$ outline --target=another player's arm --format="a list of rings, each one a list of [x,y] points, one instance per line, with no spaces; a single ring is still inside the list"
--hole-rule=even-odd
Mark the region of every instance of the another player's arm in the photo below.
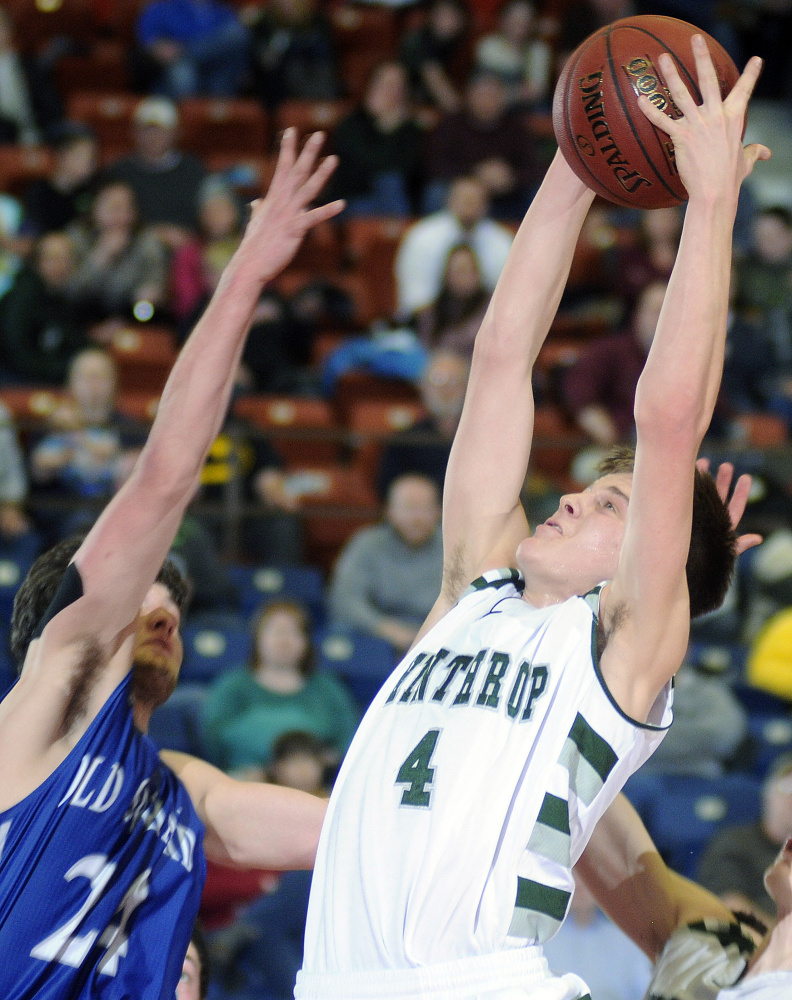
[[[206,829],[205,846],[207,855],[218,861],[248,867],[288,870],[313,868],[319,836],[327,805],[326,800],[297,790],[258,782],[245,782],[232,779],[210,764],[188,755],[164,750],[160,756],[183,782]]]
[[[659,61],[672,95],[685,116],[674,122],[642,99],[644,113],[673,138],[679,172],[690,196],[679,250],[652,346],[636,392],[635,409],[637,444],[633,483],[619,565],[603,608],[607,644],[602,657],[602,674],[621,708],[636,719],[645,720],[654,700],[681,663],[689,634],[689,602],[685,573],[692,514],[692,485],[697,451],[711,419],[722,371],[730,274],[732,231],[740,185],[758,159],[770,156],[765,147],[742,147],[741,135],[746,108],[762,63],[752,59],[730,95],[722,101],[716,75],[704,41],[698,35],[693,47],[704,104],[698,108],[667,56]]]
[[[465,403],[451,453],[445,480],[443,514],[444,571],[441,595],[422,631],[439,619],[455,602],[466,585],[482,570],[512,563],[517,545],[529,530],[519,499],[528,465],[533,429],[534,403],[531,382],[533,366],[556,313],[568,275],[578,236],[594,195],[573,173],[559,152],[555,158],[520,227],[476,339]]]
[[[214,296],[180,354],[169,377],[149,437],[130,478],[107,507],[75,556],[84,595],[58,614],[45,629],[33,673],[62,672],[64,648],[80,647],[88,634],[96,639],[108,659],[130,631],[138,610],[167,553],[184,512],[197,487],[206,454],[223,421],[251,317],[263,286],[286,266],[309,228],[341,211],[342,201],[311,210],[307,207],[318,194],[336,163],[333,156],[315,167],[322,136],[312,136],[298,157],[294,130],[286,130],[274,177],[266,197],[255,203],[242,242],[223,275]],[[100,698],[121,678],[104,675],[96,696]],[[55,679],[50,689],[56,692],[67,685]],[[120,671],[129,668],[123,657],[115,659]]]
[[[655,962],[671,935],[682,926],[709,917],[733,922],[733,915],[716,896],[668,868],[656,848],[637,813],[625,797],[619,795],[598,823],[588,844],[575,868],[605,913]]]

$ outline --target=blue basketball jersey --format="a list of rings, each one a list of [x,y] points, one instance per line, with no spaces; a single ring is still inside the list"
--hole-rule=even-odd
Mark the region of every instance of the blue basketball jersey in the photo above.
[[[64,762],[30,795],[0,815],[0,997],[4,1000],[87,1000],[173,1000],[198,907],[205,876],[205,860],[202,847],[204,829],[181,782],[161,761],[153,743],[135,729],[130,710],[128,676],[117,688]]]

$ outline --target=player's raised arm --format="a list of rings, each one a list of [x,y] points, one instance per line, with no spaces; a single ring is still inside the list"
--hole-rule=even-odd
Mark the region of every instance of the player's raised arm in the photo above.
[[[659,66],[683,118],[673,121],[641,97],[643,113],[673,139],[678,170],[690,196],[679,251],[646,365],[636,390],[635,413],[637,440],[635,467],[619,564],[604,607],[604,627],[608,639],[601,663],[606,682],[622,709],[644,721],[657,695],[681,663],[688,637],[690,603],[685,572],[691,533],[694,469],[699,445],[709,425],[722,373],[731,261],[732,232],[740,186],[758,159],[770,156],[766,147],[742,145],[742,129],[748,101],[760,71],[761,61],[753,58],[728,97],[722,101],[715,72],[703,37],[695,36],[692,42],[703,103],[697,106],[668,56],[661,56]]]
[[[445,482],[443,524],[445,559],[443,593],[433,619],[454,602],[471,579],[486,567],[511,563],[518,542],[528,533],[519,498],[528,465],[533,427],[532,368],[557,310],[567,278],[578,236],[593,196],[557,154],[520,227],[476,340],[466,400],[453,446]]]
[[[575,869],[603,911],[655,962],[673,933],[685,924],[708,917],[731,923],[733,918],[727,907],[711,893],[668,868],[659,853],[638,814],[624,795],[620,794],[600,819]]]
[[[205,456],[223,421],[251,317],[265,283],[277,275],[293,257],[303,237],[312,226],[335,215],[344,206],[339,201],[313,210],[309,208],[335,165],[334,156],[317,164],[322,134],[312,136],[298,156],[295,130],[286,130],[274,176],[266,197],[255,202],[242,242],[222,276],[213,298],[182,350],[169,377],[148,440],[129,480],[107,507],[75,556],[85,596],[59,617],[60,641],[67,641],[70,632],[80,633],[87,623],[100,640],[111,642],[134,618],[142,600],[167,553],[184,511],[197,488]]]

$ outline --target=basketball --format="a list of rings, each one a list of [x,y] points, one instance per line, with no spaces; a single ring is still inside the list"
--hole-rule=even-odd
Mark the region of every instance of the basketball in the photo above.
[[[600,196],[619,205],[645,209],[668,207],[687,201],[687,193],[675,167],[673,144],[667,135],[648,121],[636,102],[642,93],[672,118],[682,117],[657,70],[657,58],[665,51],[674,59],[679,73],[698,105],[702,102],[690,39],[697,32],[706,38],[723,97],[730,92],[740,75],[729,54],[711,37],[690,23],[666,16],[644,15],[617,20],[593,34],[570,55],[556,86],[552,112],[554,132],[563,155],[577,176]]]

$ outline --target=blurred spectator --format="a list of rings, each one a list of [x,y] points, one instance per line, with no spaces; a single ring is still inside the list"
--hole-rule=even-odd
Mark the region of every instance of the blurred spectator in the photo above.
[[[342,92],[332,27],[316,0],[268,0],[265,6],[254,6],[248,12],[252,51],[254,92],[270,110],[288,99],[330,100],[340,97]]]
[[[445,350],[471,357],[476,336],[489,303],[490,294],[484,286],[476,257],[470,246],[463,243],[451,250],[447,259],[440,293],[434,303],[419,311],[415,319],[419,339],[430,350]]]
[[[488,203],[486,190],[480,181],[469,176],[454,180],[449,189],[446,208],[419,220],[406,232],[399,248],[396,261],[397,307],[399,316],[407,318],[435,302],[442,288],[443,276],[449,252],[462,242],[470,245],[476,257],[484,285],[488,291],[493,291],[504,264],[514,236],[507,228],[487,217]]]
[[[199,234],[177,249],[173,257],[171,273],[171,307],[175,317],[182,324],[195,318],[196,309],[203,307],[216,287],[220,275],[239,244],[242,231],[242,206],[232,187],[219,175],[211,175],[203,181],[198,192]]]
[[[651,963],[643,953],[599,908],[584,882],[575,875],[574,890],[567,917],[556,934],[542,946],[550,969],[557,975],[572,971],[583,979],[596,1000],[642,1000],[651,978]]]
[[[786,324],[783,331],[786,354],[792,353],[792,339],[789,335],[789,314],[792,304],[792,212],[784,207],[776,206],[762,209],[756,215],[753,226],[753,246],[751,252],[737,262],[738,287],[737,298],[740,307],[756,309],[780,324]]]
[[[430,0],[424,23],[404,34],[401,41],[399,58],[409,71],[414,100],[418,103],[429,103],[448,113],[458,110],[461,104],[461,99],[454,81],[455,62],[464,48],[469,28],[469,12],[464,0]]]
[[[17,435],[12,416],[8,409],[0,402],[0,551],[9,543],[13,543],[32,532],[32,525],[25,512],[24,506],[28,490],[28,485],[23,453]]]
[[[303,563],[303,531],[299,514],[300,498],[289,491],[289,480],[280,458],[267,439],[242,421],[235,419],[227,422],[210,449],[202,475],[201,499],[216,503],[246,501],[262,508],[246,517],[241,526],[241,547],[246,558],[265,565],[294,565]],[[199,519],[211,532],[218,547],[227,547],[225,514],[201,513]]]
[[[772,924],[773,903],[765,888],[763,878],[765,870],[774,862],[780,846],[788,839],[792,830],[792,755],[785,754],[777,759],[763,784],[761,817],[757,822],[725,828],[716,834],[702,856],[696,881],[720,897],[730,909],[756,912],[767,925]]]
[[[683,221],[683,210],[678,206],[641,212],[637,235],[637,244],[630,242],[626,246],[618,245],[611,251],[606,253],[606,268],[616,291],[631,309],[645,287],[651,283],[668,281],[676,258]]]
[[[54,155],[52,171],[48,176],[30,182],[25,191],[24,197],[25,231],[36,237],[46,233],[62,230],[84,213],[88,211],[92,200],[93,184],[96,175],[98,150],[96,136],[89,126],[75,122],[63,122],[56,130],[51,142]]]
[[[420,627],[439,595],[442,573],[442,546],[439,494],[433,481],[421,475],[407,474],[393,481],[388,491],[383,521],[380,525],[363,529],[354,535],[342,550],[335,565],[328,596],[331,617],[334,625],[355,629],[387,640],[400,653],[406,652],[414,640]]]
[[[155,68],[154,90],[175,100],[198,95],[218,97],[233,97],[239,93],[248,67],[248,34],[231,5],[216,0],[151,0],[142,8],[137,24],[137,36],[140,46]]]
[[[34,241],[30,236],[22,235],[23,208],[19,201],[11,195],[0,193],[0,298],[5,295],[12,286],[20,269],[33,247]]]
[[[263,608],[253,622],[254,649],[248,667],[230,671],[216,680],[209,691],[203,710],[203,729],[210,759],[224,770],[259,776],[271,762],[274,743],[283,733],[298,729],[315,735],[338,762],[343,756],[357,727],[358,711],[351,696],[341,682],[328,672],[316,672],[309,616],[301,604],[291,601],[275,601]]]
[[[176,989],[175,1000],[205,1000],[208,992],[210,974],[209,959],[207,946],[200,927],[197,923],[194,927],[189,945],[184,959],[181,977]]]
[[[206,172],[201,160],[177,149],[177,137],[179,118],[176,106],[168,99],[155,97],[142,100],[136,109],[133,120],[134,152],[114,162],[106,171],[106,179],[127,183],[133,189],[140,211],[142,224],[153,227],[156,234],[170,249],[177,249],[198,228],[198,193]]]
[[[597,339],[587,344],[575,364],[564,373],[562,389],[563,398],[577,423],[600,448],[607,448],[615,443],[631,440],[634,428],[633,414],[635,390],[654,336],[667,285],[663,282],[655,281],[644,289],[639,298],[627,331]]]
[[[28,146],[40,143],[43,135],[62,118],[62,105],[54,82],[46,71],[43,62],[36,57],[23,55],[17,47],[11,16],[5,8],[0,7],[0,144],[22,144]]]
[[[76,248],[78,264],[69,286],[70,292],[85,321],[90,324],[119,322],[132,318],[136,303],[146,302],[155,307],[161,307],[165,298],[167,260],[165,247],[153,232],[141,229],[134,190],[127,182],[107,181],[96,192],[89,218],[83,223],[70,226],[69,233]],[[113,327],[107,329],[108,336]]]
[[[339,165],[331,181],[332,188],[327,197],[347,199],[347,215],[374,215],[409,216],[417,211],[422,156],[423,130],[413,118],[409,101],[406,70],[399,62],[384,62],[375,67],[369,79],[363,101],[333,130],[332,149],[339,157]]]
[[[531,0],[507,0],[500,10],[496,30],[480,38],[476,46],[475,57],[476,68],[496,74],[506,88],[509,105],[528,106],[543,105],[549,100],[553,53],[547,42],[539,36],[536,6]]]
[[[297,972],[302,964],[304,934],[311,877],[309,871],[270,875],[272,885],[246,897],[251,904],[237,911],[234,924],[213,937],[213,951],[219,967],[220,977],[229,997],[265,998],[271,1000],[292,1000]],[[306,731],[289,731],[280,736],[273,745],[272,762],[267,771],[267,778],[271,783],[325,797],[328,793],[324,780],[325,751],[320,741]],[[202,900],[202,911],[207,898],[207,889],[213,896],[219,867],[209,862],[206,888]],[[225,869],[226,883],[240,881],[245,878],[254,885],[255,873]],[[267,873],[259,873],[261,883]]]
[[[469,360],[459,354],[440,349],[431,354],[420,381],[421,398],[428,415],[415,423],[412,428],[399,434],[386,446],[381,459],[377,480],[378,491],[381,497],[387,496],[392,483],[403,475],[414,473],[429,479],[435,484],[438,495],[442,495],[446,469],[452,443],[461,415],[469,373]],[[414,440],[417,435],[425,436],[426,440]]]
[[[792,704],[792,608],[786,607],[769,616],[751,643],[746,668],[746,679],[751,686],[768,692]],[[783,583],[783,589],[788,590],[790,583],[790,568],[788,564],[790,544],[790,532],[775,532],[769,539],[771,547],[768,553],[763,553],[759,566],[754,568],[754,575],[766,580],[768,575],[773,574],[776,592],[781,589],[778,585]],[[774,577],[781,563],[785,563],[786,573],[782,579]]]
[[[104,350],[95,347],[82,350],[70,362],[68,377],[68,396],[49,418],[50,431],[34,445],[30,458],[31,475],[38,492],[44,491],[47,495],[82,501],[107,500],[112,496],[125,469],[122,464],[126,451],[139,449],[145,439],[145,430],[117,412],[117,371],[112,357]],[[48,530],[52,541],[87,530],[99,512],[93,507],[47,517],[42,513],[42,523]]]
[[[561,68],[573,50],[598,29],[615,20],[632,15],[634,12],[632,0],[566,0],[563,6],[556,44],[557,54],[557,65]]]
[[[86,331],[68,291],[76,266],[74,247],[69,237],[63,233],[51,233],[39,238],[29,262],[20,269],[11,288],[0,301],[0,371],[5,371],[5,379],[30,384],[61,385],[65,379],[70,359],[87,344]]]
[[[661,744],[641,769],[641,773],[656,773],[696,775],[703,777],[716,777],[725,771],[747,734],[747,713],[726,680],[715,671],[708,669],[706,660],[702,663],[684,662],[674,679],[674,723]]]
[[[424,211],[435,211],[445,202],[450,182],[464,176],[475,176],[488,194],[491,213],[498,219],[521,220],[530,202],[534,170],[530,139],[521,113],[508,107],[506,89],[499,77],[488,71],[479,70],[472,75],[466,86],[463,109],[447,114],[428,138],[424,160],[427,184],[424,193]]]

